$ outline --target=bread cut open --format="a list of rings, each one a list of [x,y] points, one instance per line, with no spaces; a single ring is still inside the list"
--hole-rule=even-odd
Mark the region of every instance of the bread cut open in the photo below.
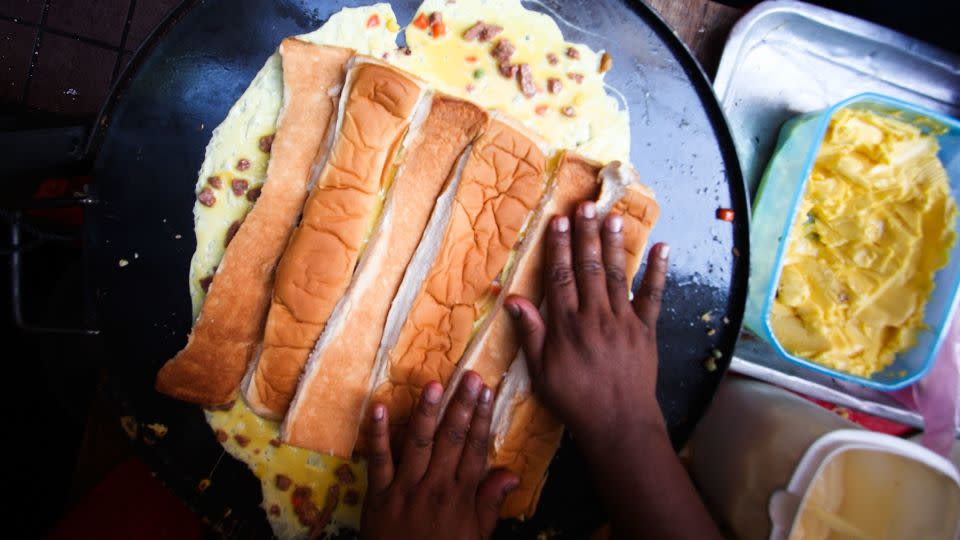
[[[500,516],[524,519],[533,515],[546,479],[548,466],[561,441],[563,426],[533,393],[525,360],[516,335],[504,330],[496,342],[491,340],[487,349],[502,349],[506,352],[490,353],[473,360],[472,368],[492,378],[502,367],[502,356],[513,350],[515,356],[499,388],[491,430],[490,468],[507,468],[521,478],[520,486],[507,497]],[[649,235],[659,216],[659,208],[650,190],[638,182],[635,171],[616,161],[599,170],[601,189],[598,199],[598,216],[603,217],[613,209],[624,217],[625,274],[631,283],[640,267],[641,260]],[[524,267],[528,282],[518,276],[515,293],[534,291],[531,300],[539,302],[542,297],[543,256]],[[581,160],[566,160],[570,174],[579,179],[578,184],[587,185],[590,174],[596,175],[596,167]],[[568,201],[568,212],[577,201]],[[484,366],[485,361],[493,367]]]
[[[401,285],[404,294],[395,299],[384,330],[371,389],[371,400],[387,405],[392,426],[405,424],[423,386],[430,381],[448,382],[477,325],[488,315],[488,306],[482,304],[538,207],[546,182],[547,161],[541,142],[504,118],[495,118],[487,130],[475,143],[466,160],[450,209],[438,207]]]
[[[426,109],[426,84],[415,77],[379,61],[359,56],[354,58],[343,89],[335,136],[328,158],[304,207],[301,222],[294,232],[277,268],[273,294],[264,332],[263,343],[247,378],[244,395],[249,405],[258,415],[279,420],[286,413],[309,355],[335,307],[350,283],[357,263],[379,217],[385,191],[389,188],[396,170],[395,158],[408,131],[412,137]]]
[[[156,390],[173,397],[207,406],[221,405],[234,400],[251,356],[261,339],[273,284],[274,269],[299,218],[307,194],[315,159],[324,159],[327,149],[324,144],[337,107],[335,94],[343,85],[347,63],[354,52],[344,48],[314,45],[288,37],[280,46],[283,69],[284,95],[265,183],[260,197],[229,244],[210,286],[198,318],[184,348],[161,368],[156,379]]]
[[[463,373],[468,370],[473,370],[481,376],[488,387],[497,388],[515,358],[520,345],[515,322],[502,306],[509,295],[520,295],[538,304],[542,295],[542,274],[543,262],[546,255],[543,240],[551,219],[554,215],[569,215],[580,201],[597,199],[600,188],[598,176],[601,166],[568,150],[561,154],[542,202],[533,223],[524,236],[515,257],[515,261],[500,280],[503,292],[491,299],[492,306],[490,315],[476,333],[458,365],[455,375],[447,387],[444,404],[451,398]]]
[[[377,353],[390,306],[436,205],[442,209],[450,205],[471,144],[485,129],[489,119],[485,111],[470,102],[438,94],[433,96],[428,116],[414,138],[408,142],[395,180],[387,193],[382,216],[372,235],[346,295],[336,307],[308,360],[304,375],[282,425],[283,440],[293,445],[348,458],[355,445]]]

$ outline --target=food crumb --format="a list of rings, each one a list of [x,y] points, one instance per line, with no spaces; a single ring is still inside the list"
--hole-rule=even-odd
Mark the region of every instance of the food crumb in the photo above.
[[[720,359],[723,357],[723,353],[718,349],[716,348],[712,348],[711,353],[712,357],[716,359]]]
[[[182,238],[182,235],[181,234],[177,234],[173,237],[178,240]]]
[[[601,58],[598,71],[602,74],[608,71],[612,68],[612,57],[608,52],[604,52]]]
[[[571,118],[576,116],[576,112],[575,108],[571,106],[568,106],[561,109],[561,113],[565,116]]]
[[[576,48],[572,47],[568,47],[566,51],[566,56],[570,58],[575,60],[580,59],[580,53]]]
[[[722,320],[725,325],[729,325],[730,323],[730,319],[726,316],[724,316]]]
[[[121,258],[118,262],[118,266],[122,268],[125,267],[129,265],[129,261],[126,259]]]
[[[138,432],[138,425],[136,421],[133,416],[121,416],[120,419],[121,426],[124,431],[130,439],[136,439]]]
[[[705,369],[709,372],[713,372],[717,370],[717,365],[715,359],[710,357],[704,361],[704,365]]]
[[[204,492],[210,487],[211,483],[212,483],[210,479],[206,478],[205,478],[201,480],[200,481],[195,489],[199,492]]]
[[[712,328],[711,328],[707,330],[706,335],[708,336],[712,336],[716,334],[716,330]]]
[[[713,321],[713,316],[711,312],[707,311],[700,316],[700,320],[708,323]]]
[[[733,247],[731,251],[735,258],[740,256],[740,252],[738,248],[737,247]]]
[[[152,423],[145,426],[152,431],[156,438],[162,438],[166,435],[168,431],[168,427],[166,425],[158,423]]]

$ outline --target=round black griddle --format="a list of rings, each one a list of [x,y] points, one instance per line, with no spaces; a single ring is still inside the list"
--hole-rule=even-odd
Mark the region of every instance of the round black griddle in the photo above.
[[[206,0],[183,3],[144,46],[107,103],[90,146],[96,154],[95,197],[100,201],[88,221],[91,273],[96,278],[96,306],[109,357],[112,388],[125,412],[141,426],[138,440],[159,477],[201,515],[232,537],[269,537],[270,530],[260,505],[260,483],[244,465],[225,455],[206,424],[200,408],[159,396],[152,388],[157,369],[183,346],[192,321],[187,282],[189,261],[195,248],[192,211],[195,182],[212,129],[217,126],[283,37],[312,31],[342,7],[369,3],[313,0]],[[672,264],[659,327],[660,359],[658,394],[675,445],[682,445],[707,405],[728,363],[741,322],[748,275],[748,205],[734,147],[707,78],[675,35],[651,9],[638,2],[552,1],[545,4],[526,4],[533,9],[556,12],[566,37],[611,52],[615,63],[606,81],[624,95],[631,112],[631,159],[644,181],[656,191],[663,213],[651,240],[672,244]],[[544,529],[580,538],[603,519],[590,480],[572,443],[567,439],[554,463],[535,518],[524,523],[508,522],[501,525],[497,536],[533,538]],[[400,22],[410,21],[419,2],[393,2]],[[143,426],[156,421],[169,427],[167,436],[155,441]],[[715,219],[720,207],[736,210],[734,224]],[[723,355],[711,373],[703,363],[717,349]],[[209,477],[213,483],[203,492],[196,490],[200,480]]]

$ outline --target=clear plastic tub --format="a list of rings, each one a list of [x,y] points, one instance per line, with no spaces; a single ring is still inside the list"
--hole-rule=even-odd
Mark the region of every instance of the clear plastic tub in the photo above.
[[[777,146],[759,187],[754,204],[751,228],[751,275],[744,324],[753,332],[770,343],[781,356],[791,361],[827,375],[881,390],[894,390],[910,385],[923,377],[933,364],[957,307],[960,288],[960,241],[951,250],[948,265],[934,275],[935,288],[925,307],[924,322],[928,330],[919,333],[915,347],[898,355],[892,365],[868,378],[841,372],[791,354],[779,343],[770,324],[770,313],[777,291],[787,242],[820,146],[831,118],[838,111],[845,108],[865,109],[892,116],[917,126],[926,131],[945,131],[938,138],[941,149],[939,155],[949,177],[952,195],[956,200],[960,189],[960,121],[892,98],[870,93],[856,96],[825,110],[802,115],[786,123],[781,130]]]

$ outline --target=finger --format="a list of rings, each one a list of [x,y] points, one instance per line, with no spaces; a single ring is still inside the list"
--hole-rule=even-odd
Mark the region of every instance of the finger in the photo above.
[[[446,481],[454,476],[462,455],[465,442],[483,385],[481,377],[473,371],[467,371],[463,376],[460,383],[448,405],[435,438],[433,455],[430,462],[428,475],[442,481]]]
[[[506,299],[506,306],[510,314],[516,319],[519,330],[520,340],[530,373],[530,378],[535,381],[539,379],[542,372],[542,354],[546,333],[546,326],[537,308],[528,300],[522,297],[514,295]]]
[[[429,465],[433,447],[440,407],[440,403],[443,393],[443,388],[438,382],[430,382],[424,388],[417,406],[410,420],[397,476],[399,482],[406,486],[417,484],[423,477]]]
[[[500,510],[509,494],[519,486],[520,480],[514,473],[504,470],[498,470],[490,473],[480,486],[477,493],[477,514],[482,537],[489,538],[492,534],[499,518]]]
[[[629,301],[627,278],[625,274],[625,255],[623,243],[623,217],[618,214],[610,213],[605,220],[602,236],[603,254],[607,290],[611,307],[616,313],[620,313],[626,309]]]
[[[650,251],[645,272],[638,292],[633,302],[634,308],[639,318],[651,329],[655,329],[657,320],[660,312],[662,298],[665,284],[670,246],[664,243],[657,243]]]
[[[608,294],[606,288],[596,205],[593,201],[588,201],[581,204],[577,211],[574,229],[574,271],[577,285],[580,311],[586,309],[609,308]]]
[[[491,388],[484,386],[481,392],[476,409],[474,413],[457,473],[457,479],[464,484],[471,486],[477,486],[485,473],[490,428],[493,406],[493,392]]]
[[[369,433],[368,468],[368,492],[374,495],[382,493],[388,488],[393,480],[394,471],[389,434],[389,426],[386,407],[382,404],[376,403],[371,409]]]
[[[559,216],[552,219],[547,237],[547,263],[545,267],[546,296],[551,320],[565,320],[568,314],[577,311],[578,307],[576,284],[573,271],[570,238],[570,222],[567,216]]]

